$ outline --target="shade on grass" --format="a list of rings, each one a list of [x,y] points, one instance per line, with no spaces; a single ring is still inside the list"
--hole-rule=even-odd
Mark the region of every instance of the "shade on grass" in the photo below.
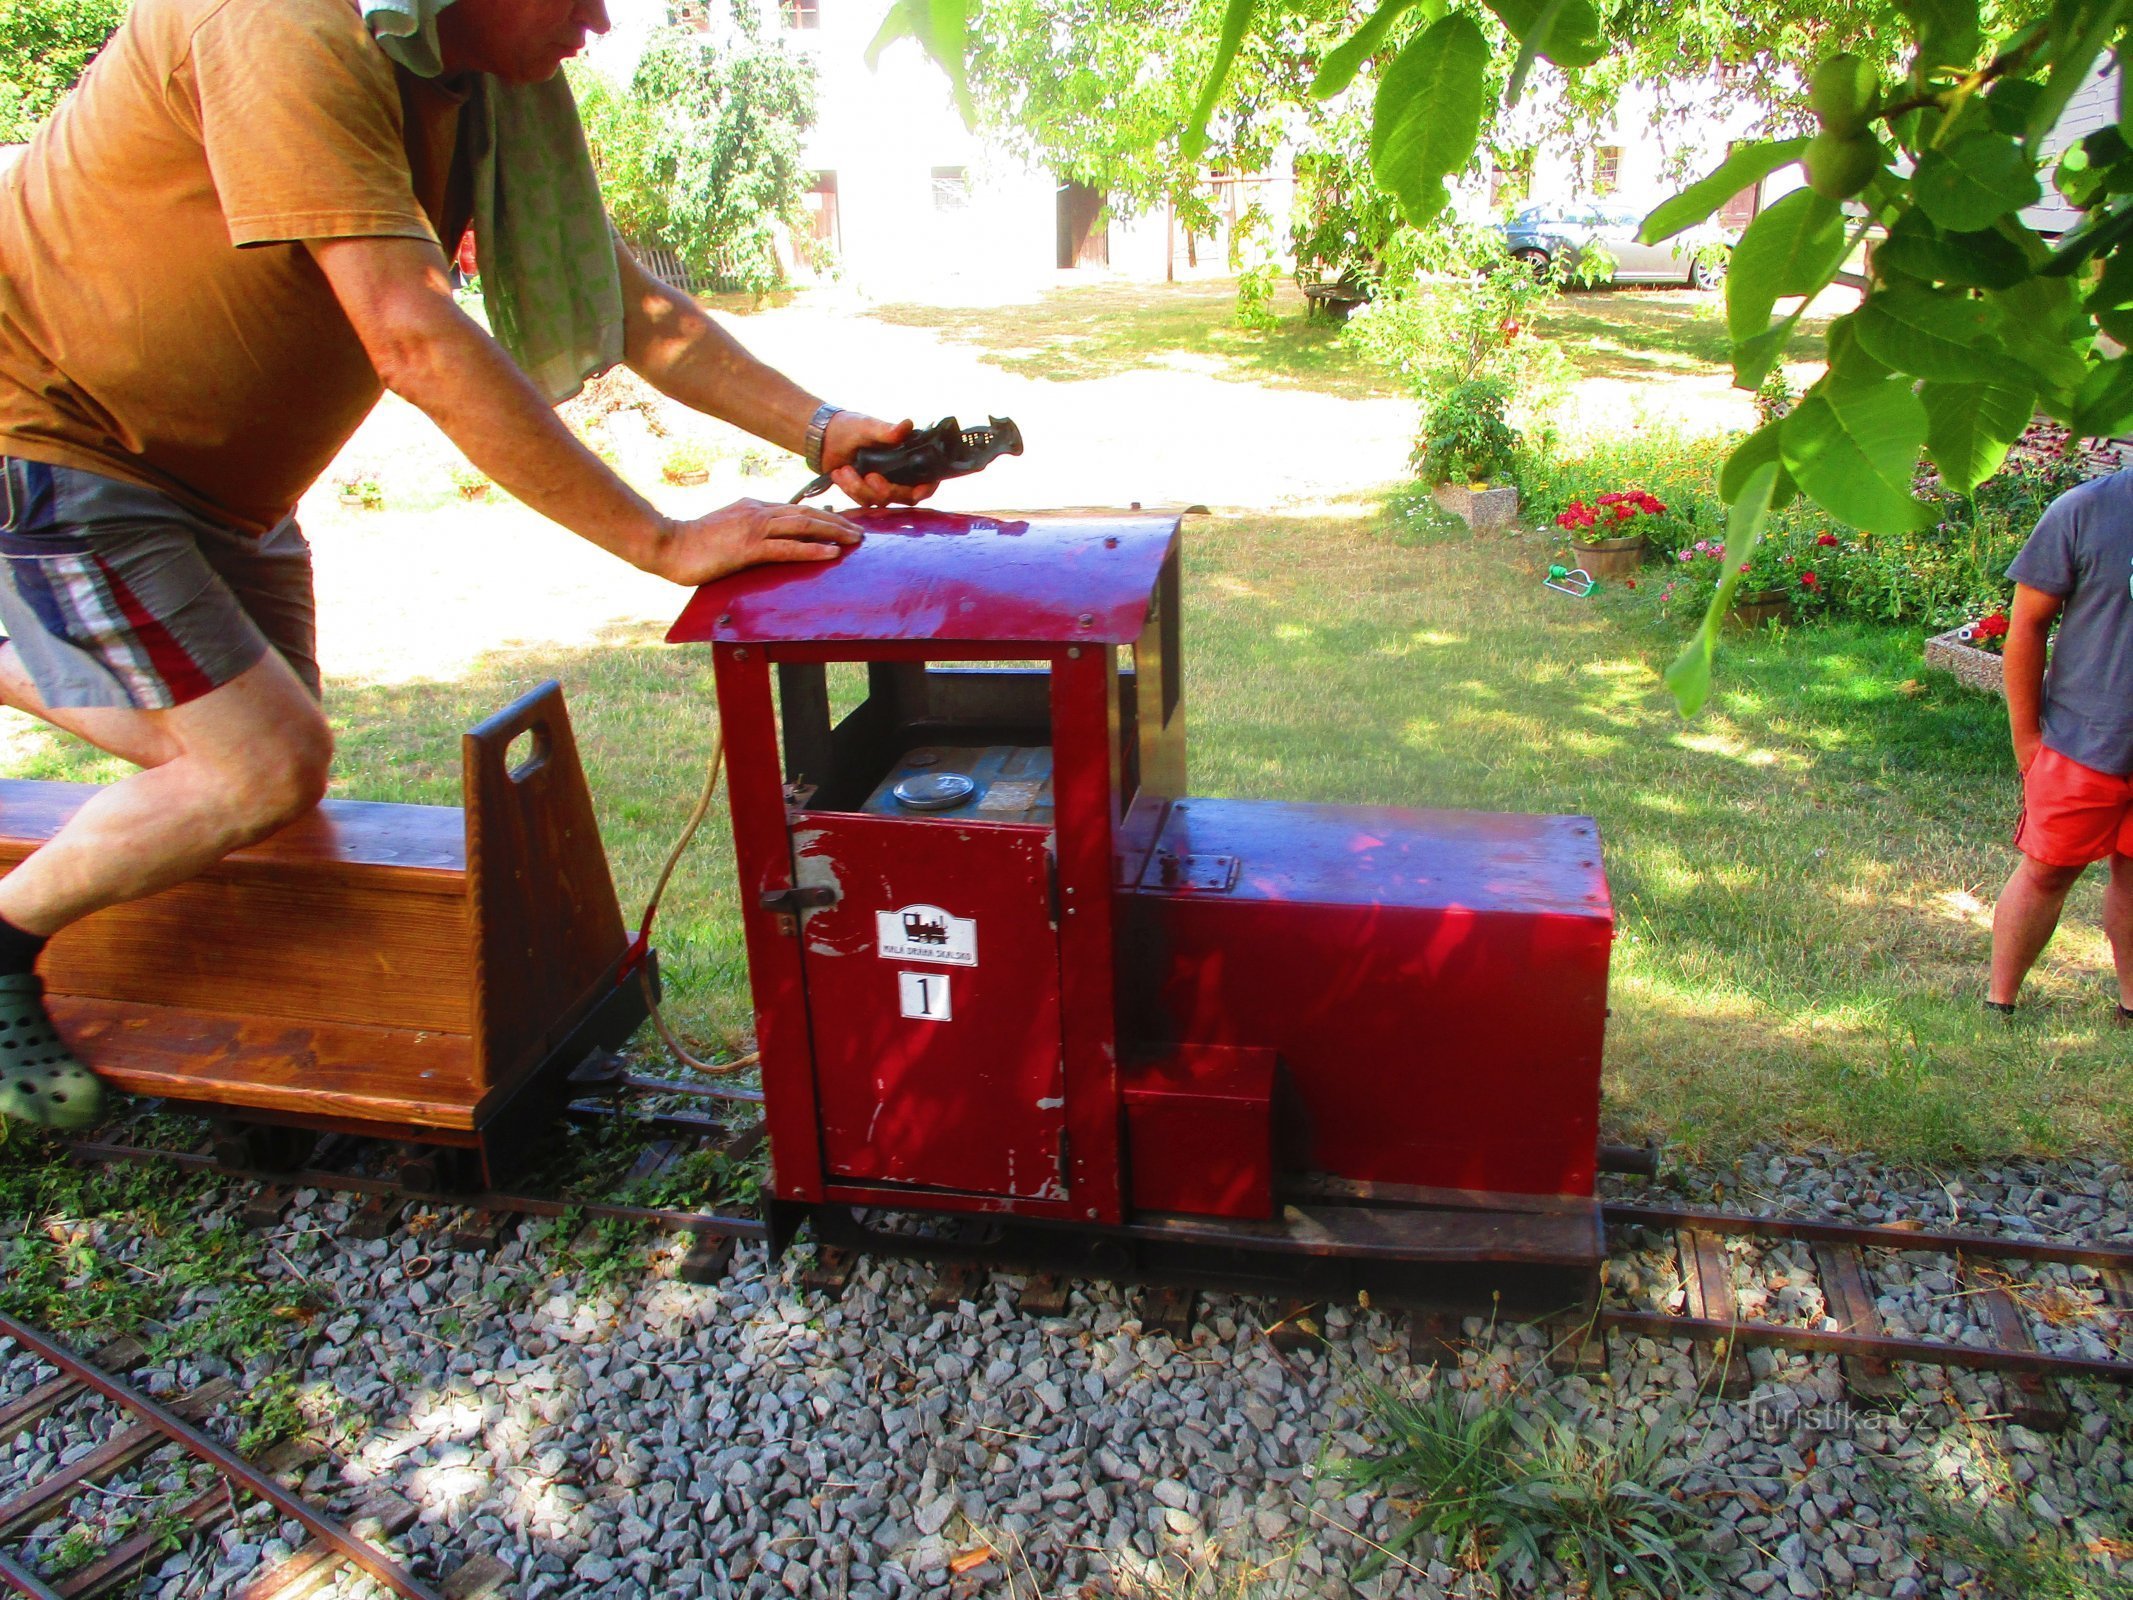
[[[2032,1009],[2011,1028],[1980,1011],[1989,906],[2008,870],[2016,791],[2000,702],[1922,673],[1916,635],[1836,625],[1728,640],[1711,708],[1694,723],[1679,720],[1657,678],[1679,638],[1617,592],[1578,602],[1540,587],[1548,548],[1539,538],[1404,546],[1369,517],[1192,519],[1187,534],[1185,662],[1192,787],[1200,794],[1588,813],[1598,819],[1619,915],[1606,1084],[1608,1132],[1627,1139],[1662,1134],[1710,1156],[1763,1137],[1864,1146],[1915,1158],[2126,1147],[2133,1115],[2133,1041],[2114,1031],[2096,883],[2083,884],[2032,987]],[[595,648],[501,653],[455,682],[329,688],[340,744],[337,793],[366,799],[456,800],[459,732],[545,675],[564,680],[630,920],[696,794],[714,711],[707,653],[660,644],[648,629]],[[739,1045],[750,1028],[723,806],[670,889],[660,931],[678,1024],[701,1041]],[[55,737],[15,765],[21,774],[113,776],[114,767]]]

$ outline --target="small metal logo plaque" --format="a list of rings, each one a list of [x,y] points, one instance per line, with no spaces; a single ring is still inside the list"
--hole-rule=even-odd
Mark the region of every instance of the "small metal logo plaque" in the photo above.
[[[876,913],[878,954],[885,960],[929,962],[942,965],[976,967],[976,919],[959,918],[936,906],[921,904]]]
[[[901,1014],[907,1018],[932,1021],[952,1021],[950,975],[943,973],[898,972],[898,978]]]

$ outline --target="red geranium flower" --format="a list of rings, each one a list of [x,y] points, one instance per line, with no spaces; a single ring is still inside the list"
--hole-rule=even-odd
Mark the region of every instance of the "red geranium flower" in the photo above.
[[[1818,591],[1820,587],[1819,579],[1814,571],[1808,570],[1800,573],[1800,582],[1803,587],[1813,591]]]
[[[1837,547],[1840,543],[1838,537],[1831,533],[1825,531],[1817,536],[1815,542],[1817,546],[1830,547]]]

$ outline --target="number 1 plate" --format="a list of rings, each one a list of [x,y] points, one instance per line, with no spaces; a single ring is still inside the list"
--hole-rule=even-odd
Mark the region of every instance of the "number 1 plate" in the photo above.
[[[910,1018],[933,1021],[946,1021],[952,1018],[949,974],[943,973],[898,972],[901,1015]]]

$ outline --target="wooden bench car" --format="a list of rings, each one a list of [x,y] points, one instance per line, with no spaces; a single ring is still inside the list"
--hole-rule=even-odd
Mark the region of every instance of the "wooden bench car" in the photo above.
[[[478,1153],[487,1183],[498,1185],[560,1108],[570,1071],[594,1051],[620,1045],[647,1014],[639,982],[618,983],[628,942],[560,688],[550,681],[464,735],[464,808],[328,800],[298,822],[175,888],[94,914],[55,937],[42,964],[55,1022],[81,1058],[114,1088],[212,1112],[235,1123],[352,1133]],[[97,790],[93,784],[0,780],[0,869],[11,867],[49,838]],[[530,749],[514,764],[509,753],[523,735]]]

